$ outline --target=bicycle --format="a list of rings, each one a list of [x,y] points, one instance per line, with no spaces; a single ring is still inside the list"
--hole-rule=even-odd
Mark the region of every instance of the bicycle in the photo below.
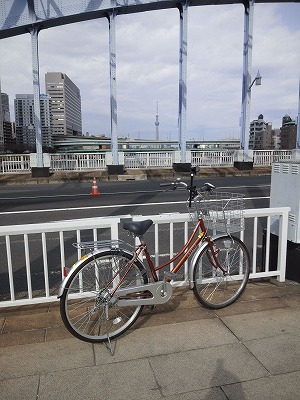
[[[144,306],[153,306],[166,303],[171,297],[173,289],[171,282],[188,258],[192,258],[189,264],[189,282],[196,298],[203,306],[213,309],[219,309],[230,305],[240,297],[246,286],[250,271],[250,260],[247,248],[241,240],[231,234],[230,226],[236,231],[244,229],[243,208],[243,197],[239,194],[221,195],[216,197],[212,203],[211,199],[214,195],[214,186],[207,182],[199,192],[193,184],[194,172],[191,172],[190,186],[178,179],[170,184],[161,184],[174,190],[181,186],[189,191],[188,208],[195,222],[195,226],[186,243],[176,255],[163,264],[155,266],[151,258],[144,235],[154,222],[150,219],[136,222],[125,220],[122,227],[132,236],[139,239],[139,244],[132,246],[122,240],[80,243],[74,244],[78,248],[89,251],[72,268],[62,283],[59,292],[61,316],[65,326],[74,337],[89,342],[109,342],[129,329],[138,318]],[[164,271],[162,281],[157,276],[158,271],[175,263],[171,271]],[[208,232],[211,228],[215,230],[223,228],[223,233],[211,236]]]

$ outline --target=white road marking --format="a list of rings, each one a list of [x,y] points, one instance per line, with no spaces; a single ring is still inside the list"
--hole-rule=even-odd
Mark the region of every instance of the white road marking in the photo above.
[[[187,201],[178,201],[176,202],[159,202],[145,203],[125,204],[113,205],[97,206],[83,207],[61,208],[50,209],[36,210],[27,210],[4,212],[0,212],[0,215],[25,214],[34,213],[61,212],[62,211],[78,211],[82,210],[103,209],[119,208],[130,207],[145,207],[152,206],[174,204],[172,205],[179,204],[185,204]],[[265,197],[252,197],[244,198],[244,200],[253,200],[266,199],[270,199],[270,195]]]

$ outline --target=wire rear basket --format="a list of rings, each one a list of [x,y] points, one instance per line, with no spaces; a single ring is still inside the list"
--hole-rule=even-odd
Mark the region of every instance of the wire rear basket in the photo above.
[[[228,234],[245,230],[244,215],[244,195],[239,193],[219,192],[215,192],[211,194],[204,192],[195,197],[191,208],[187,207],[194,223],[200,216],[204,220],[206,228],[214,231],[215,232],[228,233]]]

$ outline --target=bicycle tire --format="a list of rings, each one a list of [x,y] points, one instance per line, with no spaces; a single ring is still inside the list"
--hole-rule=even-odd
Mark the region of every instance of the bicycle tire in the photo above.
[[[249,253],[245,245],[239,238],[233,236],[225,235],[212,240],[216,252],[216,256],[222,268],[227,271],[225,275],[220,268],[213,266],[211,251],[208,243],[203,249],[196,261],[193,273],[193,291],[195,296],[200,303],[206,307],[212,309],[219,309],[230,305],[236,301],[242,294],[248,281],[250,272],[250,260]]]
[[[143,306],[134,306],[118,307],[117,300],[114,305],[108,292],[122,280],[120,288],[148,283],[148,277],[145,269],[142,263],[135,261],[126,274],[125,272],[129,262],[132,258],[132,254],[119,250],[108,250],[88,257],[74,271],[68,279],[60,301],[60,313],[65,326],[71,334],[81,340],[94,343],[107,341],[113,339],[122,334],[131,327],[141,313]]]

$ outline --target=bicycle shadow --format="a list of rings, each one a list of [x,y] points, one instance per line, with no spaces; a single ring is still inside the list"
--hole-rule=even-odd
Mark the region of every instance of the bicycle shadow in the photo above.
[[[211,379],[210,384],[211,388],[203,400],[210,400],[216,397],[216,389],[217,388],[230,398],[235,398],[241,400],[246,400],[246,396],[241,383],[240,378],[230,371],[226,367],[222,358],[217,359],[217,365],[214,373]],[[221,382],[227,382],[222,384]]]

